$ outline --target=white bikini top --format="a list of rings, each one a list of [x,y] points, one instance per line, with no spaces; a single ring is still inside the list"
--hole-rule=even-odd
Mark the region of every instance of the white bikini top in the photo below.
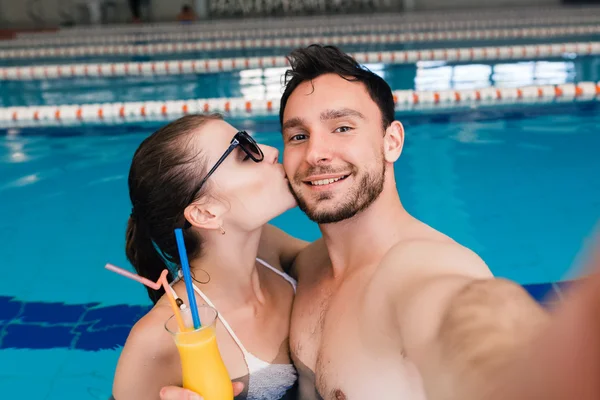
[[[297,373],[293,364],[271,364],[259,358],[248,352],[231,327],[219,311],[218,318],[231,336],[242,352],[249,371],[249,380],[247,400],[277,400],[282,398],[289,389],[293,387],[297,379]],[[291,284],[295,294],[297,284],[295,280],[285,273],[273,267],[261,259],[257,258],[258,262],[282,277]],[[214,305],[206,295],[194,284],[193,286],[196,293],[210,306],[216,309]],[[171,286],[171,290],[175,299],[179,298]],[[182,275],[180,270],[179,276],[171,285],[181,279]],[[185,309],[186,305],[182,304],[181,308]]]

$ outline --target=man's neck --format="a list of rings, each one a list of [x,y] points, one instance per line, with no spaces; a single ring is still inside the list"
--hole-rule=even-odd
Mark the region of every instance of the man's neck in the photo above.
[[[332,272],[334,277],[344,276],[348,271],[379,262],[384,255],[399,241],[404,226],[414,220],[404,209],[394,185],[392,189],[388,186],[370,206],[350,219],[336,223],[319,225],[321,230],[332,265]]]

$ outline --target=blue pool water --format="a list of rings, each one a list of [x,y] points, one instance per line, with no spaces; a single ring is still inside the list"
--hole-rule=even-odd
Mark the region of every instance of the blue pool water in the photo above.
[[[127,177],[130,160],[138,144],[161,124],[154,123],[113,126],[12,129],[0,130],[0,246],[4,276],[0,283],[0,392],[10,397],[53,400],[106,399],[110,394],[114,367],[131,326],[150,306],[145,289],[102,268],[108,262],[127,267],[124,251],[124,230],[130,207],[127,191]],[[581,104],[463,111],[459,113],[397,115],[406,127],[406,147],[395,169],[401,201],[411,213],[479,253],[495,274],[522,283],[539,300],[560,289],[560,282],[578,278],[580,250],[589,239],[600,216],[600,134],[600,104]],[[222,97],[262,98],[280,94],[280,69],[259,69],[228,73],[169,77],[96,79],[69,79],[23,82],[0,82],[0,106],[35,105]],[[421,63],[409,66],[369,65],[389,82],[392,89],[436,89],[600,81],[600,57],[568,57],[550,60],[473,63]],[[259,142],[282,148],[277,118],[231,119],[234,124],[253,133]],[[315,240],[320,232],[297,208],[275,219],[273,223],[299,238]],[[383,46],[361,46],[362,51],[387,48]],[[255,55],[237,51],[234,56]],[[26,65],[24,59],[11,65]],[[216,56],[232,56],[224,51]],[[255,53],[270,54],[266,49]]]
[[[126,179],[129,163],[136,146],[157,126],[141,125],[95,129],[32,130],[0,136],[0,196],[1,200],[0,239],[7,279],[0,280],[0,343],[2,359],[13,361],[0,363],[0,390],[26,387],[31,399],[105,399],[110,393],[112,377],[119,352],[133,321],[142,316],[149,304],[143,287],[102,269],[106,261],[127,267],[123,249],[125,223],[129,212]],[[579,271],[570,269],[600,216],[600,160],[596,155],[600,145],[598,107],[578,107],[563,113],[516,114],[501,118],[492,114],[450,115],[442,119],[412,117],[405,120],[407,132],[406,148],[395,169],[401,197],[408,211],[480,253],[496,274],[526,284],[557,282],[575,277]],[[314,240],[319,236],[318,228],[296,209],[274,220],[275,224],[303,239]],[[238,126],[250,129],[259,141],[282,148],[276,121],[234,121]],[[548,285],[532,285],[531,290],[541,296],[550,289]],[[29,385],[35,375],[36,385]]]

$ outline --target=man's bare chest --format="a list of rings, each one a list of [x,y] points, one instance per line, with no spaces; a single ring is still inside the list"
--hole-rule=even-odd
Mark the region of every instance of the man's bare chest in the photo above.
[[[290,339],[293,353],[305,360],[306,365],[314,370],[320,350],[323,346],[327,345],[332,337],[340,338],[340,329],[351,320],[357,317],[363,308],[358,306],[365,289],[364,280],[359,279],[366,274],[357,273],[337,280],[327,276],[317,277],[307,280],[299,279],[297,290],[292,311]]]
[[[294,304],[291,323],[290,344],[294,361],[299,367],[300,378],[306,388],[305,392],[312,393],[302,399],[323,399],[328,400],[376,398],[381,399],[396,398],[400,395],[410,400],[422,399],[420,379],[413,366],[404,358],[402,349],[389,348],[382,344],[381,324],[384,310],[367,292],[368,277],[363,276],[333,286],[325,281],[318,285],[304,287],[300,286]]]
[[[299,371],[301,380],[309,380],[312,386],[317,388],[319,395],[305,397],[311,399],[345,399],[346,394],[342,388],[342,382],[354,375],[350,370],[346,370],[345,365],[352,357],[353,349],[360,348],[358,322],[362,308],[359,303],[360,293],[360,288],[355,286],[350,282],[345,282],[341,285],[331,285],[324,283],[317,286],[303,288],[306,290],[299,290],[294,305],[291,328],[290,343],[294,360],[300,366]],[[343,377],[339,381],[333,377]]]

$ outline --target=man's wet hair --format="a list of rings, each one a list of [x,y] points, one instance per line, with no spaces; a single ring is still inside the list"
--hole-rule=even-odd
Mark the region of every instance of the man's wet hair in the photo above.
[[[281,99],[279,115],[280,123],[283,124],[283,114],[288,100],[293,91],[302,83],[306,81],[311,81],[322,75],[330,73],[336,74],[344,79],[354,82],[360,82],[364,84],[371,98],[378,106],[382,115],[383,128],[387,129],[395,117],[395,108],[392,90],[384,79],[361,65],[352,57],[334,46],[313,44],[307,47],[294,50],[287,57],[291,68],[285,74],[285,90]]]

